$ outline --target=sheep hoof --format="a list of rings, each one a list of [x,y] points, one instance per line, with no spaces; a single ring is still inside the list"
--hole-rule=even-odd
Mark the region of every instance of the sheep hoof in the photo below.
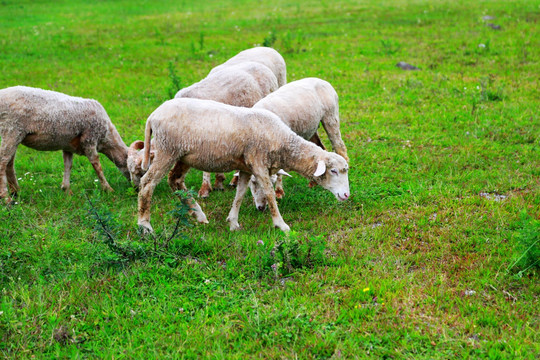
[[[230,226],[230,231],[236,231],[241,230],[241,227],[239,223],[237,221],[235,224],[231,223]]]
[[[67,187],[62,187],[62,189],[65,193],[65,194],[69,196],[73,195],[73,192],[69,187],[65,188]]]
[[[235,176],[231,179],[231,183],[230,181],[229,186],[235,188],[237,186],[238,180],[238,176]]]
[[[154,232],[153,228],[152,227],[149,222],[145,221],[144,222],[140,222],[138,223],[139,231],[144,235],[146,235]]]
[[[209,183],[203,183],[198,193],[198,196],[201,198],[205,198],[209,197],[209,194],[212,189]]]
[[[275,195],[277,199],[281,199],[283,198],[285,194],[283,189],[276,189],[275,191]]]
[[[223,184],[225,180],[225,176],[224,176],[220,174],[216,174],[216,178],[214,184],[214,190],[224,190],[224,186]]]
[[[209,222],[206,217],[205,214],[199,214],[201,215],[196,215],[197,222],[204,224],[208,224]]]
[[[281,223],[283,224],[274,224],[274,226],[278,228],[284,232],[288,232],[290,231],[290,227],[285,223]]]
[[[201,198],[208,198],[209,196],[209,191],[207,190],[201,190],[198,192],[198,196]]]
[[[241,228],[241,227],[237,220],[233,219],[229,217],[225,220],[229,222],[230,222],[230,231],[234,231],[242,229]]]
[[[108,192],[114,192],[113,188],[107,185],[108,186],[103,186],[103,191]]]

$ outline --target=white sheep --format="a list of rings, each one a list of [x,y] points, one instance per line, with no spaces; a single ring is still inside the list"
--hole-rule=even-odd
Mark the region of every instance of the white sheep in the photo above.
[[[314,135],[318,140],[317,130],[321,122],[327,134],[333,149],[337,153],[348,160],[347,151],[346,147],[341,137],[340,128],[338,96],[331,84],[324,80],[317,78],[305,78],[287,84],[263,98],[253,105],[254,109],[265,109],[270,111],[277,115],[290,129],[300,136],[307,140],[313,139]],[[319,143],[321,142],[314,139],[313,143]]]
[[[222,67],[217,71],[213,71],[205,78],[201,81],[179,91],[174,98],[195,98],[199,99],[212,100],[231,105],[245,107],[251,107],[258,101],[270,93],[278,88],[278,82],[276,77],[270,68],[258,62],[250,61],[239,62]],[[208,197],[209,193],[212,189],[210,181],[210,173],[205,172],[203,175],[203,181],[199,193],[199,197]],[[216,176],[215,188],[219,189],[223,189],[224,174],[218,173]]]
[[[0,197],[10,201],[7,185],[15,195],[19,189],[14,167],[14,161],[17,148],[19,144],[41,151],[63,150],[64,170],[62,189],[70,194],[70,175],[74,153],[88,157],[104,190],[113,191],[104,176],[97,152],[105,154],[129,180],[129,173],[126,163],[128,149],[101,104],[95,100],[69,96],[58,92],[28,87],[17,86],[0,90],[0,136],[2,140],[0,147]]]
[[[268,95],[256,103],[253,108],[269,110],[275,114],[298,135],[316,144],[325,149],[317,133],[320,122],[328,135],[333,150],[348,161],[347,150],[341,136],[339,115],[338,96],[331,84],[319,78],[307,78],[289,83]],[[254,178],[249,184],[256,207],[262,211],[266,206],[266,199],[263,192],[257,189],[257,184]],[[281,176],[278,174],[276,181],[276,197],[281,198],[284,194]]]
[[[267,47],[255,47],[248,49],[242,51],[222,64],[217,66],[211,70],[209,74],[217,72],[232,65],[240,64],[246,62],[257,62],[269,68],[275,75],[277,79],[279,88],[287,83],[286,69],[286,65],[282,56],[275,49]]]
[[[255,176],[266,195],[274,225],[284,231],[288,231],[289,227],[283,220],[278,209],[270,177],[280,169],[293,170],[331,191],[340,202],[349,198],[348,169],[347,161],[340,155],[328,152],[298,136],[274,114],[266,110],[236,107],[207,100],[187,99],[174,99],[164,103],[151,114],[147,121],[145,133],[144,154],[142,169],[148,169],[141,181],[138,202],[138,225],[146,231],[153,231],[150,222],[151,199],[154,188],[174,164],[174,168],[169,174],[168,182],[172,189],[185,189],[184,178],[190,167],[210,172],[222,172],[240,170],[236,196],[227,219],[230,223],[230,230],[239,229],[238,213],[251,173]],[[193,199],[190,204],[194,214],[199,222],[207,222],[206,216]],[[151,152],[155,155],[148,170]],[[153,133],[155,142],[150,146],[150,140]],[[134,152],[130,156],[138,154]]]

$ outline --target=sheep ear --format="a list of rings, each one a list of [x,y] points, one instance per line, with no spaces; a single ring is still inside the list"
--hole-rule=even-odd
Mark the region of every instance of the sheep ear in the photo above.
[[[290,177],[293,177],[288,173],[283,170],[284,169],[280,169],[277,173],[277,175],[282,175]]]
[[[318,177],[324,174],[326,170],[326,165],[324,161],[323,160],[319,160],[318,162],[317,169],[316,169],[314,174],[313,175],[314,177]]]
[[[140,140],[137,140],[130,145],[130,149],[139,150],[143,149],[144,147],[144,142]]]

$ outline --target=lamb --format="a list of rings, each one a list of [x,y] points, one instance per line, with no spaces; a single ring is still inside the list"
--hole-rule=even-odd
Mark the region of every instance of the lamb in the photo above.
[[[0,147],[0,197],[10,201],[7,184],[14,195],[20,190],[14,168],[14,158],[19,144],[41,151],[63,150],[64,170],[62,189],[71,195],[70,181],[73,153],[88,157],[104,190],[113,191],[104,175],[97,152],[105,154],[129,180],[130,175],[126,165],[128,149],[101,104],[95,100],[69,96],[63,93],[22,86],[16,86],[0,90],[0,136],[2,140]]]
[[[230,66],[240,64],[246,62],[257,62],[269,68],[273,72],[277,79],[279,88],[280,87],[286,84],[286,65],[282,56],[275,49],[267,47],[256,47],[242,51],[224,63],[212,69],[209,74],[212,74]]]
[[[217,101],[223,103],[236,106],[251,107],[259,100],[278,88],[278,80],[272,71],[266,66],[258,62],[249,61],[245,61],[240,63],[230,64],[226,66],[221,66],[217,71],[211,71],[209,75],[201,81],[179,91],[174,98],[193,98]],[[199,197],[208,197],[209,193],[212,189],[209,173],[203,173],[203,181],[199,193]],[[224,174],[218,173],[216,176],[216,181],[214,186],[218,189],[223,189]]]
[[[305,78],[285,85],[256,103],[253,108],[269,110],[275,114],[298,135],[317,144],[324,149],[323,145],[317,133],[320,122],[327,133],[333,149],[337,153],[348,161],[347,150],[341,137],[339,117],[338,95],[330,83],[318,78]],[[262,211],[266,208],[264,192],[257,190],[257,181],[253,178],[249,184],[257,208]],[[284,194],[281,176],[278,174],[276,182],[276,197],[281,198]]]
[[[280,215],[270,179],[271,175],[280,169],[293,170],[331,191],[340,202],[349,198],[348,169],[347,161],[340,155],[328,152],[298,136],[274,114],[267,110],[236,107],[207,100],[189,99],[174,99],[164,103],[151,114],[146,125],[142,169],[149,169],[141,180],[138,201],[138,225],[146,232],[153,231],[150,222],[150,212],[151,198],[155,187],[170,168],[174,165],[174,169],[169,174],[168,183],[173,190],[185,189],[184,178],[189,168],[193,167],[204,171],[217,172],[240,170],[236,195],[227,219],[230,223],[230,230],[239,229],[238,216],[240,206],[251,174],[255,175],[267,198],[274,226],[286,232],[290,229]],[[192,214],[202,223],[208,222],[197,201],[191,200]],[[151,150],[154,154],[153,160],[149,168]],[[154,133],[154,144],[150,146],[150,140]]]

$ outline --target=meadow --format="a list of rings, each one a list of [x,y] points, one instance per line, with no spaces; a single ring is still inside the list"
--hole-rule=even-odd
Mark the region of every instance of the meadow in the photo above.
[[[142,237],[136,230],[137,194],[112,163],[101,155],[105,174],[115,192],[101,193],[94,171],[86,158],[74,157],[71,197],[61,191],[63,165],[61,152],[40,152],[19,146],[15,164],[21,190],[14,205],[0,207],[0,357],[13,359],[42,358],[288,358],[315,359],[389,358],[394,359],[450,358],[533,359],[540,354],[539,280],[540,258],[540,83],[540,1],[397,0],[393,1],[232,0],[182,1],[50,1],[0,0],[0,88],[22,84],[99,100],[127,144],[142,138],[147,116],[180,88],[200,80],[214,67],[244,49],[263,44],[278,49],[287,63],[288,81],[317,76],[330,82],[339,94],[342,132],[350,160],[350,200],[341,203],[321,187],[311,188],[298,174],[284,180],[286,195],[278,204],[282,215],[293,231],[288,235],[273,228],[269,212],[259,213],[247,195],[239,215],[243,230],[230,233],[226,219],[235,191],[214,192],[200,203],[211,223],[196,225],[164,180],[154,192],[152,214],[155,236]],[[193,169],[187,177],[187,186],[197,191],[202,173]],[[395,66],[401,60],[420,68],[410,72]],[[328,146],[326,133],[318,131]]]

